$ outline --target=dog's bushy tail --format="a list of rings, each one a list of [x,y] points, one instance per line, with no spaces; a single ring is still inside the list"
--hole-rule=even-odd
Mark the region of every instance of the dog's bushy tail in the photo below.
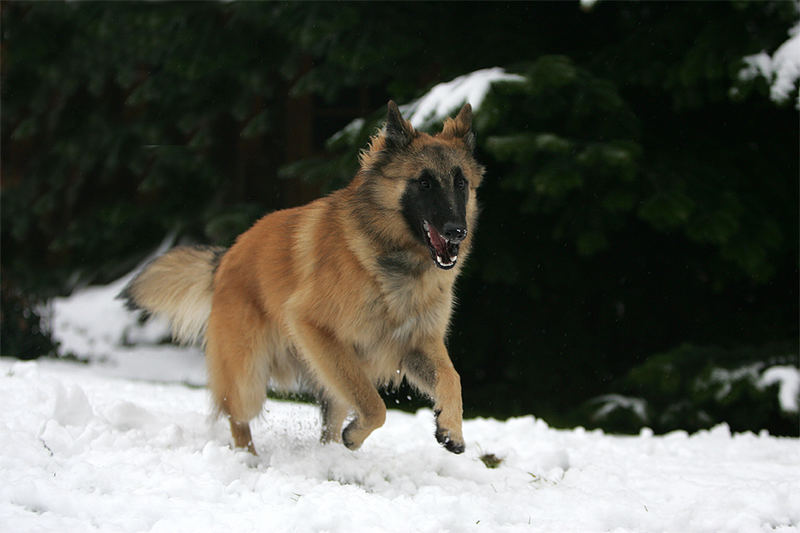
[[[214,247],[190,246],[183,246],[175,248],[151,261],[128,283],[119,296],[126,301],[127,307],[134,310],[141,309],[151,314],[165,317],[171,322],[173,338],[180,342],[188,344],[203,340],[211,309],[214,273],[226,249]]]

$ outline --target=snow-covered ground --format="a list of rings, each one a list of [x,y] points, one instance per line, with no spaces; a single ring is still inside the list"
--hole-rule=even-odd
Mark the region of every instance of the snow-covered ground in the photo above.
[[[557,430],[530,416],[504,421],[478,419],[465,421],[466,454],[456,456],[445,451],[433,440],[433,412],[424,409],[413,415],[391,410],[384,427],[376,431],[356,453],[336,444],[320,445],[318,412],[314,406],[273,400],[253,427],[259,458],[230,449],[226,423],[209,420],[206,390],[175,384],[160,384],[99,375],[94,366],[58,361],[24,362],[0,358],[0,524],[0,531],[26,532],[155,531],[159,532],[242,531],[374,531],[397,532],[428,531],[613,531],[740,532],[800,530],[800,446],[797,439],[777,438],[764,434],[731,434],[725,425],[693,435],[677,432],[659,437],[646,430],[636,437],[620,437],[581,429]],[[492,453],[502,462],[490,470],[479,456]]]

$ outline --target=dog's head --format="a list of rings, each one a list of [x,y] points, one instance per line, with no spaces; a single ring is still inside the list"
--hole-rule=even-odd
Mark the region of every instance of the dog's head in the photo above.
[[[476,192],[483,175],[483,168],[473,157],[476,139],[471,127],[472,113],[470,104],[465,104],[455,118],[446,119],[442,131],[434,135],[418,132],[402,117],[396,103],[389,101],[386,126],[372,139],[369,149],[361,154],[361,170],[373,198],[386,214],[400,215],[406,224],[402,231],[410,245],[427,249],[436,267],[447,270],[453,268],[457,263],[460,249],[469,243],[477,216]]]

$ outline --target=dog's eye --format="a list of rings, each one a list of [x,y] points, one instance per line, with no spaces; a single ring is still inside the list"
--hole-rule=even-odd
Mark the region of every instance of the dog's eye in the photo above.
[[[464,190],[468,184],[467,180],[465,179],[462,171],[460,167],[456,165],[453,169],[451,173],[453,177],[453,183],[455,190]]]
[[[420,188],[423,189],[430,189],[431,187],[431,179],[428,173],[427,172],[423,172],[423,174],[418,178],[417,182]]]

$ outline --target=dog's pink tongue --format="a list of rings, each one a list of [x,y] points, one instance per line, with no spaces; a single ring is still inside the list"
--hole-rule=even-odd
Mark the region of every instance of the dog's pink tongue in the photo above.
[[[447,254],[447,242],[436,230],[431,224],[429,230],[431,242],[436,251],[438,255],[448,261],[449,257]]]

